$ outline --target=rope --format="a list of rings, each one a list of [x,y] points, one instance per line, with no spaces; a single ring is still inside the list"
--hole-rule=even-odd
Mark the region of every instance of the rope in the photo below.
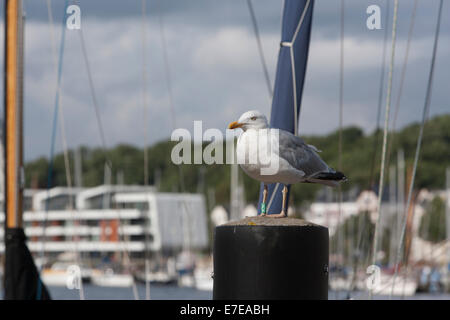
[[[148,169],[148,154],[147,150],[148,138],[148,131],[147,127],[148,119],[148,102],[147,79],[147,62],[146,58],[147,52],[146,42],[147,38],[146,31],[146,25],[147,21],[146,12],[146,0],[142,0],[142,62],[143,66],[142,71],[142,99],[144,115],[144,184],[148,185],[149,176]]]
[[[298,136],[298,123],[297,100],[297,91],[295,71],[295,62],[294,55],[293,46],[303,23],[303,21],[307,11],[309,8],[311,0],[307,0],[301,16],[298,23],[292,39],[290,42],[281,42],[281,46],[289,47],[290,51],[291,63],[291,69],[293,85],[293,92],[294,124],[294,134]],[[267,208],[267,212],[269,212],[270,208],[280,184],[277,183],[270,197],[269,202]]]
[[[345,9],[345,0],[341,0],[340,21],[340,65],[339,88],[339,127],[338,150],[338,165],[339,171],[342,171],[342,145],[343,111],[343,102],[344,80],[344,43]],[[338,187],[338,218],[336,224],[336,237],[337,247],[336,254],[342,249],[342,255],[344,252],[342,245],[342,240],[341,232],[339,232],[339,227],[341,223],[342,215],[342,190],[340,184]],[[344,228],[342,228],[342,233],[344,233]],[[336,299],[338,293],[336,290]]]
[[[54,29],[54,25],[52,9],[52,5],[51,1],[53,0],[46,0],[47,12],[50,28],[51,37],[52,53],[54,56],[54,60],[56,61],[58,60],[56,44],[55,42],[56,36]]]
[[[144,120],[144,185],[148,186],[149,179],[148,166],[148,148],[147,150],[148,142],[148,102],[147,79],[147,63],[146,59],[147,53],[146,42],[147,38],[146,33],[146,24],[147,20],[146,13],[146,0],[142,0],[142,62],[143,66],[142,71],[143,93],[142,98],[143,98]],[[146,227],[144,224],[145,236],[145,292],[146,300],[150,300],[150,280],[148,276],[150,271],[150,265],[148,249],[149,238],[148,231],[149,222]],[[149,221],[149,217],[147,217],[147,223]]]
[[[260,37],[259,30],[256,18],[251,0],[247,0],[247,3],[254,31],[258,49],[259,54],[267,87],[269,96],[269,99],[272,100],[273,94],[272,86],[264,54]]]
[[[172,86],[171,73],[167,48],[167,44],[164,29],[164,23],[163,18],[160,11],[159,16],[159,27],[162,50],[163,51],[164,67],[169,100],[169,106],[171,113],[172,125],[174,131],[176,128],[176,116],[174,102]],[[181,166],[178,166],[178,170],[179,178],[180,188],[182,192],[185,190],[184,185],[184,178]]]
[[[381,109],[383,93],[384,74],[386,57],[386,52],[388,33],[389,28],[387,22],[384,30],[383,46],[382,53],[382,57],[379,88],[378,101],[378,106],[375,136],[373,148],[373,152],[371,158],[371,167],[367,189],[371,190],[373,183],[373,175],[375,164],[375,160],[377,151],[378,139],[378,129],[380,126]],[[367,225],[366,220],[360,215],[358,226],[357,252],[361,252],[361,248],[366,242],[365,238],[363,238]],[[360,261],[354,264],[353,277],[353,282],[349,291],[352,291],[356,285],[356,278],[359,264],[364,265],[368,264],[370,257],[364,261]],[[390,4],[387,0],[386,5],[385,15],[387,21],[389,20]],[[350,293],[348,291],[348,296]]]
[[[64,119],[64,107],[62,103],[61,104],[62,91],[58,97],[59,101],[58,103],[61,109],[59,113],[59,120],[61,124],[61,130],[63,149],[65,169],[66,180],[68,189],[70,195],[72,194],[72,182],[69,156]],[[55,35],[53,21],[53,16],[51,6],[51,0],[46,1],[50,27],[52,43],[52,52],[54,53],[55,65],[55,70],[57,70],[58,60],[56,52]],[[85,298],[83,286],[81,279],[80,280],[80,289],[79,287],[80,300],[84,300]],[[80,258],[78,250],[76,245],[74,252],[76,257],[76,261],[77,265],[81,268]],[[72,213],[74,208],[73,201],[72,197],[69,195],[69,206]],[[72,237],[72,241],[77,245],[75,232]],[[74,218],[74,223],[77,224],[78,220]],[[61,83],[59,87],[62,87]],[[45,230],[44,233],[45,236]]]
[[[381,170],[380,175],[378,195],[377,220],[375,226],[375,230],[373,242],[372,265],[375,265],[377,260],[376,256],[378,248],[378,235],[380,226],[381,218],[381,206],[383,193],[384,181],[384,175],[386,155],[387,139],[388,134],[389,116],[391,99],[392,83],[393,73],[395,54],[396,34],[398,11],[398,0],[395,0],[394,5],[393,27],[392,30],[391,58],[389,71],[387,92],[386,101],[385,119],[384,128],[383,143],[381,165]],[[369,296],[372,298],[372,289]]]
[[[171,113],[173,129],[174,131],[176,128],[176,116],[174,102],[172,86],[170,67],[167,46],[164,29],[164,23],[161,11],[159,11],[159,22],[161,43],[163,52],[164,64],[168,94],[169,96],[169,106],[171,110]],[[185,193],[185,189],[184,178],[183,173],[181,165],[178,165],[179,184],[181,193]],[[183,235],[187,234],[186,247],[190,254],[191,252],[191,243],[190,239],[191,233],[191,227],[189,223],[187,226],[187,231],[183,229]],[[187,219],[184,219],[184,216],[191,216],[189,207],[187,204],[185,199],[183,198],[181,202],[185,209],[182,216],[183,221],[183,226],[185,226]],[[195,277],[194,280],[195,283]]]
[[[369,178],[369,182],[368,189],[371,190],[374,182],[375,161],[377,156],[377,151],[379,132],[381,116],[381,111],[382,101],[384,89],[384,80],[386,60],[386,53],[388,33],[389,28],[387,22],[384,32],[382,55],[382,59],[380,77],[378,98],[376,126],[374,143],[373,147],[373,151],[371,159],[371,168]],[[386,22],[389,18],[390,6],[390,1],[388,0],[386,2],[386,13],[385,11],[386,18]]]
[[[425,123],[428,117],[432,92],[432,87],[435,65],[440,30],[441,18],[442,14],[443,0],[440,0],[438,12],[438,16],[435,33],[431,63],[426,94],[421,123],[416,149],[411,180],[409,187],[407,200],[405,212],[403,218],[402,228],[396,255],[394,277],[390,298],[394,289],[396,279],[398,272],[398,264],[401,258],[401,251],[405,235],[407,219],[408,213],[410,209],[414,184],[420,152],[422,142]]]
[[[415,22],[418,0],[415,0],[411,16],[411,20],[408,33],[407,44],[405,52],[405,55],[402,67],[400,85],[395,108],[393,121],[391,129],[392,134],[392,138],[388,144],[387,155],[387,163],[391,163],[390,162],[392,147],[397,136],[395,131],[398,114],[400,107],[400,103],[403,91],[404,83],[405,80],[407,67],[410,48]],[[397,209],[396,232],[397,241],[399,236],[400,230],[400,226],[401,214],[398,214],[398,207]],[[407,268],[405,268],[404,289],[406,283],[407,277],[406,279]],[[401,206],[404,207],[403,201],[401,198]],[[403,213],[403,208],[401,208],[399,212]],[[393,288],[391,289],[391,296],[393,292]]]
[[[90,89],[94,107],[95,114],[101,140],[102,148],[104,155],[105,159],[105,163],[108,168],[112,173],[113,164],[107,152],[107,145],[103,127],[100,115],[99,107],[94,84],[91,70],[86,47],[82,29],[78,29],[79,33],[81,47],[88,77],[88,82]],[[126,245],[123,248],[124,263],[129,270],[129,266],[130,268],[129,249]],[[139,300],[139,296],[134,277],[133,276],[132,286],[134,298],[135,300]],[[118,228],[123,230],[120,213],[120,209],[117,209],[118,217]],[[122,230],[122,236],[125,237]]]
[[[64,52],[65,36],[65,26],[66,8],[69,0],[66,0],[65,3],[63,16],[62,23],[62,29],[58,61],[57,76],[56,93],[54,106],[53,119],[52,131],[51,138],[51,142],[48,173],[47,178],[47,196],[45,204],[45,217],[43,223],[43,230],[42,245],[40,255],[42,262],[45,254],[45,251],[44,247],[46,242],[45,235],[47,224],[48,205],[51,185],[52,184],[54,160],[54,151],[56,136],[56,132],[60,97],[62,72]],[[38,279],[37,292],[36,299],[41,301],[42,291],[42,284],[40,279]],[[39,273],[41,273],[43,268],[43,262],[40,267]]]
[[[390,163],[391,149],[393,144],[396,136],[395,134],[397,117],[398,117],[398,113],[400,108],[400,104],[402,96],[407,67],[410,48],[415,22],[418,0],[415,0],[413,10],[411,16],[411,20],[408,33],[407,45],[406,48],[405,55],[402,67],[400,84],[399,86],[399,90],[396,102],[393,121],[391,131],[393,133],[392,138],[388,145],[387,158],[387,163]]]
[[[118,208],[118,204],[116,202],[115,207],[116,211],[118,215],[118,228],[120,232],[122,235],[122,239],[123,243],[124,243],[122,252],[123,254],[123,262],[126,270],[131,274],[131,266],[132,264],[130,258],[130,250],[126,243],[125,233],[123,227],[120,208]],[[135,300],[140,300],[140,299],[136,283],[134,276],[132,276],[132,289],[133,295]],[[110,197],[107,198],[110,200]]]
[[[164,29],[164,23],[162,15],[160,13],[159,17],[159,21],[160,33],[161,43],[163,51],[164,66],[166,78],[167,90],[168,90],[169,104],[171,113],[172,125],[175,130],[176,126],[176,120],[175,109],[173,99],[172,84],[169,60],[167,49],[167,44]]]
[[[109,157],[107,153],[107,145],[103,127],[101,120],[98,102],[94,85],[93,80],[92,74],[88,57],[84,38],[82,28],[80,28],[78,34],[79,34],[82,51],[83,57],[85,64],[87,72],[88,78],[88,83],[90,88],[97,124],[98,127],[105,159],[108,166],[112,169],[112,162]]]
[[[75,218],[74,211],[75,207],[73,203],[72,192],[72,180],[71,175],[69,155],[66,134],[64,118],[64,109],[63,104],[59,103],[61,109],[59,113],[60,117],[62,141],[64,158],[65,170],[67,184],[69,195],[69,207],[71,212],[74,217],[74,224],[78,225],[79,220]],[[72,236],[72,240],[75,244],[74,253],[76,257],[76,262],[81,269],[81,265],[80,256],[78,248],[77,236],[75,232]],[[80,300],[84,300],[85,298],[83,286],[81,278],[79,282],[80,287],[79,290],[80,296]],[[61,94],[60,97],[61,100]]]
[[[342,138],[343,116],[343,102],[344,80],[344,29],[345,23],[344,25],[345,17],[345,0],[341,0],[341,10],[340,15],[341,13],[340,26],[340,67],[339,90],[339,130],[338,153],[338,166],[340,171],[342,171]],[[339,212],[341,211],[339,208]],[[340,212],[339,215],[340,217]]]
[[[308,0],[305,6],[301,16],[295,32],[289,46],[290,50],[291,62],[291,69],[293,86],[294,112],[294,134],[298,136],[298,128],[297,95],[296,77],[295,66],[295,60],[293,46],[303,23],[304,18],[309,7],[311,1],[309,0]],[[285,42],[284,45],[286,45]]]

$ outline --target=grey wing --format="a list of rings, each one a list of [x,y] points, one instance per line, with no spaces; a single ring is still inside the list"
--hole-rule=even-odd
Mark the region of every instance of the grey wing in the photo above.
[[[321,172],[333,172],[334,170],[329,167],[320,157],[317,153],[316,148],[308,145],[300,138],[286,131],[279,130],[279,156],[287,161],[293,167],[304,172],[306,177],[310,177]]]

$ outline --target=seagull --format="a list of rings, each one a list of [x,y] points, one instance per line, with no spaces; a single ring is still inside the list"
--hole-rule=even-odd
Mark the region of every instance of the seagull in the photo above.
[[[287,216],[286,209],[286,196],[288,191],[287,186],[291,184],[300,183],[315,183],[333,187],[337,186],[340,182],[348,180],[344,174],[331,168],[322,160],[318,154],[320,151],[315,146],[307,144],[299,137],[285,130],[270,128],[267,119],[264,114],[256,110],[252,110],[242,114],[238,121],[231,122],[227,129],[242,129],[243,133],[239,137],[237,142],[236,151],[237,157],[246,160],[239,164],[245,173],[252,178],[264,183],[263,198],[261,206],[261,215],[266,216],[266,203],[268,192],[268,184],[273,183],[279,183],[283,184],[282,196],[283,196],[281,213],[268,215],[266,217],[278,218],[282,218]],[[267,161],[262,161],[259,156],[255,156],[255,148],[260,156],[260,151],[269,153],[267,156],[271,161],[276,160],[278,164],[277,171],[271,174],[263,174],[263,169],[267,167]],[[267,143],[258,143],[258,141],[270,141],[270,148],[267,147]],[[246,161],[253,156],[254,161]],[[278,141],[274,141],[275,136]]]

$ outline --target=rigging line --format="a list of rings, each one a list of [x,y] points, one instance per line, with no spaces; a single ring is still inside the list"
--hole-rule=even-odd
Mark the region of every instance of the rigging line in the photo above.
[[[307,0],[307,3],[306,3],[303,11],[298,24],[297,26],[291,42],[293,43],[295,42],[302,25],[303,21],[307,11],[308,11],[310,4],[311,0]]]
[[[69,195],[69,207],[71,212],[74,216],[74,224],[79,225],[79,221],[74,214],[75,212],[72,195],[72,181],[70,169],[70,165],[68,149],[65,126],[64,115],[64,109],[63,104],[59,101],[60,108],[59,117],[59,121],[61,125],[61,130],[63,149],[65,169],[66,178]],[[78,246],[77,235],[75,231],[72,236],[72,240],[75,244],[74,253],[76,258],[76,262],[79,267],[81,272],[81,264]],[[78,283],[80,286],[79,290],[80,300],[84,300],[85,298],[83,285],[81,279]],[[62,93],[59,98],[61,100]],[[81,274],[79,275],[81,278]]]
[[[162,49],[163,50],[164,66],[167,87],[169,98],[169,104],[171,112],[173,130],[177,129],[176,128],[176,118],[174,102],[172,86],[171,73],[167,48],[167,44],[164,29],[164,23],[162,15],[159,9],[159,26]],[[178,169],[179,181],[181,193],[185,192],[185,188],[183,171],[181,165],[177,165]],[[190,216],[190,211],[185,199],[183,198],[182,202],[185,209],[186,215]],[[191,246],[189,242],[188,249],[189,253],[191,250]],[[190,225],[187,226],[188,230],[190,230]]]
[[[46,0],[47,10],[48,20],[50,27],[51,38],[52,52],[54,56],[54,60],[57,61],[58,59],[57,52],[56,41],[55,43],[56,35],[54,29],[54,25],[52,9],[52,5],[51,1],[53,0]]]
[[[171,73],[168,54],[167,49],[167,44],[164,29],[164,23],[161,11],[159,11],[159,25],[160,37],[163,54],[164,66],[165,76],[168,93],[169,102],[169,106],[171,114],[172,126],[173,130],[177,129],[176,128],[176,119],[174,103],[172,86]],[[184,190],[184,180],[182,171],[181,166],[178,166],[178,169],[180,188],[183,193]]]
[[[46,240],[45,234],[47,223],[47,219],[49,202],[50,190],[52,182],[53,177],[54,155],[54,151],[56,136],[56,132],[58,116],[59,104],[59,99],[61,88],[61,84],[63,61],[64,54],[65,34],[65,21],[66,13],[65,9],[68,3],[68,0],[66,0],[65,3],[62,22],[62,29],[60,45],[58,66],[57,71],[57,75],[56,92],[54,105],[53,120],[52,130],[48,173],[47,176],[47,197],[45,203],[45,217],[43,223],[43,233],[41,250],[40,255],[42,262],[45,254],[45,246]],[[42,284],[40,279],[38,279],[38,283],[37,290],[36,299],[39,300],[41,299],[42,291]],[[39,273],[41,273],[43,268],[43,263],[41,263]]]
[[[169,104],[171,112],[172,121],[173,129],[176,130],[176,118],[174,102],[172,86],[171,73],[167,48],[167,44],[164,29],[164,23],[162,15],[159,9],[159,26],[162,49],[163,51],[164,65],[167,87],[169,98]],[[179,181],[181,192],[185,192],[185,188],[184,179],[183,173],[181,165],[177,165],[178,169]],[[185,199],[183,199],[182,202],[186,210],[186,212],[189,216],[189,210]],[[189,245],[189,250],[191,249]]]
[[[309,8],[311,0],[307,0],[307,3],[306,3],[298,24],[290,45],[289,47],[290,51],[291,59],[291,69],[293,85],[294,105],[294,133],[297,137],[298,133],[298,121],[297,98],[297,89],[296,80],[295,65],[294,50],[293,45],[295,42],[304,20],[305,15]]]
[[[85,42],[82,29],[80,27],[78,34],[79,34],[82,51],[88,76],[88,81],[90,89],[94,107],[97,123],[99,130],[103,152],[104,152],[105,162],[106,166],[112,171],[113,164],[107,152],[107,145],[103,127],[102,125],[98,103],[92,75],[87,53]],[[135,300],[139,300],[139,295],[137,290],[135,281],[133,276],[133,280],[132,284],[133,288],[133,292]],[[124,246],[124,255],[126,259],[129,255],[128,250],[129,250],[127,246]],[[118,223],[120,229],[122,226],[120,214],[118,212]],[[131,263],[128,257],[125,262]],[[75,4],[79,1],[75,0]]]
[[[375,228],[373,242],[372,265],[376,265],[377,257],[376,257],[379,244],[378,243],[378,236],[380,227],[381,219],[381,214],[382,212],[381,207],[383,194],[384,180],[384,176],[386,156],[386,152],[388,132],[390,109],[391,99],[392,83],[394,64],[395,55],[396,35],[397,24],[398,10],[398,0],[395,0],[394,5],[393,23],[392,32],[391,55],[390,68],[389,66],[388,84],[386,98],[386,104],[385,117],[382,152],[381,167],[378,194],[377,219],[375,224]],[[370,298],[372,298],[373,290],[370,290]]]
[[[121,246],[123,267],[131,274],[131,270],[132,264],[130,258],[130,251],[129,244],[126,240],[126,236],[123,228],[121,210],[118,206],[117,202],[114,203],[114,208],[117,214],[117,221],[119,233],[119,242],[123,245]],[[119,192],[118,188],[111,184],[111,174],[112,170],[105,161],[105,173],[109,172],[109,176],[105,174],[104,185],[111,185],[111,192],[114,192],[114,189]],[[133,295],[135,300],[140,300],[139,294],[137,288],[136,281],[134,276],[132,276],[132,283],[131,283]],[[107,208],[111,210],[111,199],[112,195],[108,193],[107,200]],[[104,201],[103,208],[106,208]]]
[[[167,88],[168,92],[169,101],[169,105],[171,113],[172,122],[173,130],[177,129],[176,128],[176,118],[174,102],[172,86],[171,72],[170,67],[166,40],[164,28],[164,23],[161,11],[159,11],[159,27],[161,43],[163,54],[165,75]],[[178,167],[179,180],[181,192],[184,192],[185,188],[184,182],[184,178],[181,166],[179,164]]]
[[[148,164],[148,101],[147,78],[147,59],[146,61],[147,54],[146,39],[147,41],[146,30],[147,25],[146,6],[146,0],[142,0],[142,4],[141,8],[142,12],[142,62],[143,66],[142,71],[142,77],[143,89],[142,93],[144,114],[144,185],[148,186],[149,181]],[[145,245],[145,266],[144,270],[145,274],[145,294],[146,300],[150,300],[150,282],[149,275],[150,271],[149,248],[148,249],[149,239],[148,230],[150,223],[148,215],[146,221],[148,225],[144,225]],[[146,213],[149,214],[149,211]]]
[[[384,87],[384,81],[386,58],[386,52],[388,33],[389,28],[388,25],[390,9],[390,1],[388,0],[386,2],[385,17],[386,15],[386,25],[384,29],[383,45],[382,54],[382,58],[380,74],[380,79],[378,97],[377,117],[376,124],[376,128],[374,136],[373,152],[372,152],[369,178],[367,190],[371,190],[373,185],[373,179],[378,142],[379,132],[381,113],[381,109]],[[359,229],[358,228],[357,250],[359,253],[362,246],[365,242],[363,238],[363,235],[365,232],[367,224],[365,219],[360,218]],[[356,276],[358,269],[358,263],[356,263],[354,267],[354,282],[352,290],[356,284]],[[363,261],[362,266],[369,262],[367,260],[365,264]]]
[[[147,22],[146,11],[146,0],[142,0],[141,11],[142,9],[142,66],[143,64],[142,73],[142,99],[144,115],[144,185],[148,185],[149,174],[148,173],[148,154],[147,150],[148,140],[148,129],[147,125],[148,121],[148,101],[147,78],[147,61],[146,57],[147,53],[146,40],[147,42],[146,27]]]
[[[127,241],[122,223],[121,210],[118,206],[118,205],[117,201],[115,204],[115,208],[118,216],[118,227],[119,231],[122,235],[122,247],[123,261],[125,269],[129,272],[130,275],[132,275],[132,289],[133,295],[135,300],[140,300],[135,278],[132,274],[131,270],[132,264],[130,257],[130,254],[129,241]],[[109,196],[109,202],[111,198]]]
[[[81,44],[82,52],[85,63],[86,68],[88,77],[88,81],[91,93],[97,124],[98,127],[105,158],[107,164],[112,170],[112,162],[109,157],[107,153],[107,144],[102,123],[100,113],[98,102],[94,85],[93,80],[92,74],[88,57],[84,38],[82,28],[79,28],[78,32]]]
[[[432,55],[431,63],[426,94],[422,117],[422,121],[417,142],[413,167],[412,175],[408,190],[407,201],[402,223],[402,228],[396,254],[394,277],[390,298],[395,285],[395,281],[398,273],[398,265],[401,258],[401,251],[404,239],[408,214],[410,209],[414,184],[421,147],[425,123],[428,117],[430,106],[432,91],[432,86],[438,45],[441,21],[443,2],[443,0],[440,0],[434,41]]]
[[[280,15],[280,26],[279,24],[280,30],[282,30],[283,24],[283,15],[285,7],[285,0],[282,0],[281,10]],[[273,102],[270,106],[270,114],[269,121],[272,113],[272,110]],[[277,189],[278,185],[278,183],[276,186]],[[273,94],[272,95],[273,97]]]
[[[175,109],[173,100],[172,83],[168,54],[167,49],[167,45],[165,33],[164,28],[164,23],[163,18],[161,12],[159,12],[159,24],[160,36],[163,54],[165,74],[169,100],[169,104],[171,113],[172,125],[174,130],[176,127],[176,122]]]
[[[390,5],[390,1],[387,0],[385,13],[386,19],[386,25],[384,29],[384,33],[382,55],[379,90],[378,99],[377,117],[376,126],[376,130],[374,135],[374,139],[373,152],[372,152],[369,178],[368,183],[367,190],[371,190],[373,185],[373,179],[376,155],[377,153],[377,149],[379,132],[381,113],[382,97],[383,97],[385,66],[386,62],[386,51],[388,34],[388,30],[389,30],[387,21],[389,20]],[[360,218],[358,233],[357,243],[356,247],[358,252],[361,252],[362,245],[366,243],[365,238],[363,238],[367,225],[367,221],[361,217]],[[370,256],[367,256],[367,262],[361,261],[354,264],[354,277],[353,284],[350,290],[352,291],[356,284],[356,277],[359,266],[359,264],[366,265],[370,259]]]
[[[61,90],[58,103],[60,107],[59,117],[59,121],[61,124],[61,130],[64,158],[66,180],[70,196],[69,197],[69,206],[72,213],[74,212],[73,198],[71,196],[72,192],[72,182],[70,169],[70,165],[66,135],[65,125],[64,118],[64,107],[61,102],[62,94],[62,89]],[[55,34],[54,30],[53,17],[51,6],[51,0],[46,0],[51,35],[52,45],[52,51],[54,56],[55,64],[55,72],[57,71],[58,63],[58,57],[56,51]],[[80,300],[84,300],[85,298],[83,286],[82,281],[79,282],[80,287],[79,290]],[[79,252],[76,246],[74,252],[76,259],[76,263],[81,267]],[[72,237],[72,241],[77,245],[77,243],[75,240],[76,236],[75,233]],[[78,223],[78,220],[74,218],[74,223]],[[43,233],[45,236],[45,229],[43,229]],[[60,86],[62,87],[62,78]]]
[[[164,29],[164,23],[162,15],[159,9],[159,27],[161,43],[163,54],[164,66],[166,82],[168,93],[169,101],[169,105],[171,113],[173,131],[176,129],[176,119],[173,95],[170,69],[169,60],[167,49],[167,44]],[[181,192],[184,192],[184,179],[182,169],[179,164],[178,167],[179,180]]]
[[[341,0],[341,8],[340,12],[341,16],[340,23],[340,67],[339,90],[339,127],[338,164],[339,170],[342,171],[342,142],[343,144],[342,138],[343,116],[343,102],[344,80],[344,31],[345,9],[345,0]]]
[[[117,213],[117,221],[119,233],[118,238],[119,236],[119,241],[123,245],[121,246],[123,267],[132,275],[131,269],[132,265],[130,258],[130,250],[123,227],[121,211],[116,201],[114,208]],[[132,283],[131,283],[133,295],[135,300],[140,300],[135,278],[136,277],[132,276]],[[104,184],[106,185],[110,185],[113,193],[114,189],[118,191],[117,187],[115,187],[111,184],[110,179],[108,181],[105,177]],[[112,195],[108,194],[108,200],[107,208],[110,209],[111,199]],[[112,170],[105,161],[105,171],[109,169],[109,178]],[[105,205],[102,207],[105,208]]]
[[[388,145],[387,156],[387,163],[391,162],[390,161],[391,153],[395,140],[397,136],[395,131],[396,127],[397,118],[400,107],[400,103],[403,91],[404,83],[408,61],[409,54],[411,41],[415,23],[416,12],[417,10],[418,0],[415,0],[411,16],[411,20],[408,33],[407,44],[405,55],[402,67],[400,85],[395,108],[393,121],[391,129],[392,135],[391,140]],[[407,276],[408,269],[406,265],[404,270],[405,274],[403,286],[403,295],[406,284]],[[403,213],[403,209],[399,214],[398,209],[396,215],[398,215],[397,221],[398,225],[400,221],[399,219]],[[396,237],[399,237],[398,231]],[[398,229],[399,226],[395,227]],[[390,292],[392,293],[393,288]],[[396,282],[394,280],[393,284]]]
[[[384,81],[386,60],[387,42],[389,29],[388,24],[390,9],[390,0],[386,0],[386,9],[385,13],[386,19],[386,24],[384,32],[383,44],[381,69],[379,87],[378,100],[377,113],[376,128],[375,132],[373,150],[371,158],[371,167],[368,184],[368,190],[371,190],[374,184],[375,163],[376,163],[378,145],[379,137],[379,132],[381,117],[381,112],[382,102],[384,90]]]
[[[298,123],[297,100],[297,91],[295,69],[295,63],[293,47],[298,34],[300,30],[309,7],[311,0],[307,0],[307,3],[306,3],[299,21],[292,39],[290,42],[281,42],[281,46],[285,46],[289,47],[291,60],[291,69],[293,85],[293,97],[294,119],[294,135],[298,136]],[[269,212],[271,206],[275,195],[278,189],[280,184],[276,183],[275,187],[270,197],[267,208],[267,212]]]
[[[392,134],[392,138],[388,144],[387,155],[387,163],[390,163],[391,149],[394,143],[396,135],[395,133],[398,114],[400,108],[400,104],[402,96],[407,67],[410,48],[411,41],[413,33],[415,22],[418,0],[415,0],[413,10],[411,16],[411,20],[408,33],[407,43],[404,60],[402,65],[401,78],[399,88],[394,114],[391,130]]]
[[[273,96],[273,92],[272,85],[264,54],[260,37],[260,35],[258,26],[257,21],[253,7],[252,2],[252,0],[247,0],[247,3],[254,31],[258,49],[259,54],[262,67],[268,91],[269,96],[269,100],[271,101]]]
[[[343,120],[343,103],[344,81],[344,37],[345,15],[345,0],[341,0],[340,21],[340,64],[339,87],[339,129],[338,152],[338,167],[339,171],[342,171],[342,148],[343,140],[342,142]],[[336,225],[336,237],[337,247],[336,253],[338,254],[341,249],[342,249],[342,255],[344,252],[343,248],[341,248],[343,239],[341,233],[344,233],[344,228],[342,227],[342,232],[339,231],[339,227],[341,223],[342,217],[342,189],[340,185],[338,187],[338,217]],[[336,291],[336,299],[338,294],[338,291]]]

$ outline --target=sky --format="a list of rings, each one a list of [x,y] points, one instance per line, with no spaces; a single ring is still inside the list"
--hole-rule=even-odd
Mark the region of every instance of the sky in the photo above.
[[[125,143],[141,146],[169,138],[174,128],[186,128],[193,133],[193,120],[203,120],[203,129],[216,128],[223,130],[247,110],[258,109],[269,116],[271,100],[268,94],[246,0],[147,0],[147,15],[144,38],[141,0],[82,0],[77,2],[81,10],[81,26],[84,36],[107,146]],[[47,0],[24,0],[26,16],[25,39],[25,102],[24,107],[25,160],[31,160],[41,156],[49,157],[56,90],[57,54],[60,47],[65,0],[52,0],[53,29],[48,19]],[[345,0],[344,59],[344,125],[357,125],[369,133],[375,129],[376,122],[384,30],[370,30],[366,27],[367,7],[374,4],[380,6],[382,27],[388,27],[387,62],[383,72],[387,73],[391,52],[391,35],[393,0]],[[309,56],[299,124],[299,135],[325,134],[338,129],[339,108],[340,0],[315,0]],[[82,52],[79,31],[66,29],[62,67],[61,107],[64,124],[58,123],[56,151],[62,151],[62,127],[69,149],[80,145],[101,146],[101,140]],[[415,25],[398,119],[398,128],[420,120],[426,91],[439,0],[419,0]],[[263,48],[272,82],[275,75],[280,38],[282,0],[252,0],[260,31]],[[450,19],[445,13],[450,11],[450,4],[445,0],[431,105],[431,116],[450,112],[448,93],[450,78]],[[393,77],[392,105],[395,106],[413,4],[413,0],[400,0]],[[172,121],[161,35],[160,18],[163,22],[175,117]],[[3,61],[3,17],[0,35],[1,57]],[[391,1],[389,18],[385,16],[386,1]],[[148,106],[144,108],[144,91],[148,96]],[[147,80],[145,91],[143,85],[144,73]],[[382,120],[386,103],[383,99]],[[145,60],[143,54],[144,41],[146,49]],[[3,83],[0,90],[3,96]]]

